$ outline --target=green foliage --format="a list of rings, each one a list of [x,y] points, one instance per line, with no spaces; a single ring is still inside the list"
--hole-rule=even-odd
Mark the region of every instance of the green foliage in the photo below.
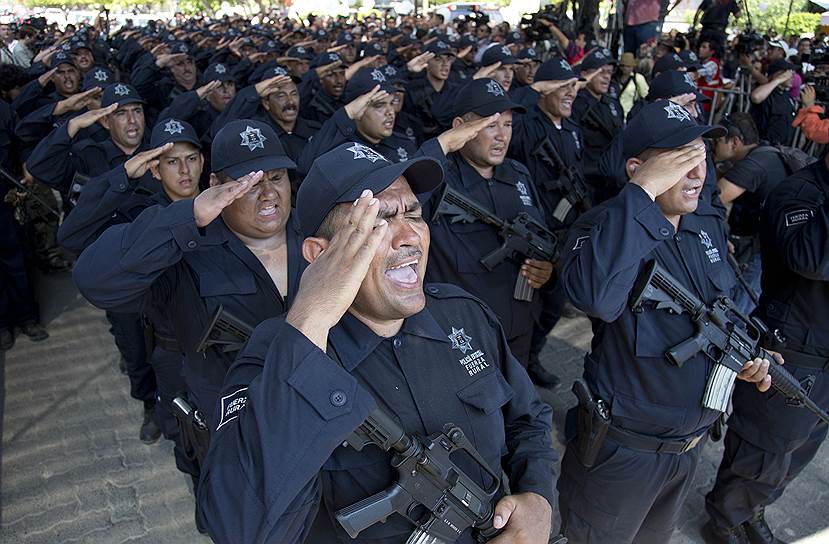
[[[212,16],[216,10],[220,9],[222,4],[221,0],[179,0],[177,3],[177,9],[183,13],[188,14],[202,14],[206,16]]]
[[[788,35],[793,35],[800,36],[804,34],[812,34],[816,32],[820,22],[820,13],[793,12],[789,18]],[[774,24],[775,29],[781,34],[785,28],[786,21],[786,17],[784,14],[781,18],[775,19]]]

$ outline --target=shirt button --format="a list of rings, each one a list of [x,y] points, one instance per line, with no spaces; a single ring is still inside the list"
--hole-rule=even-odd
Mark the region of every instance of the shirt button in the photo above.
[[[394,348],[400,348],[402,345],[402,340],[399,338],[394,338],[393,343]]]
[[[433,286],[427,286],[425,289],[427,293],[432,294],[436,294],[440,291],[439,290],[437,287]]]
[[[670,230],[666,227],[661,227],[659,230],[660,235],[665,236],[669,236],[670,234]]]
[[[194,241],[192,240],[188,242],[186,244],[189,249],[194,249],[197,247],[197,243]]]
[[[677,241],[681,241],[682,238],[681,234],[676,234],[675,236],[675,240]]]
[[[119,183],[119,189],[124,190],[128,187],[127,186],[125,183],[121,183],[120,185]]]
[[[330,403],[336,407],[340,407],[346,404],[347,400],[347,395],[342,390],[336,390],[331,393],[330,398]]]

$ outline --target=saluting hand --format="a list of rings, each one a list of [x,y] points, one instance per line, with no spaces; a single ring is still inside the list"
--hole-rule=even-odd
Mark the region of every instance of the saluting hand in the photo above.
[[[256,84],[255,87],[257,93],[260,97],[264,98],[277,91],[279,87],[292,81],[289,75],[278,75],[264,80]]]
[[[174,54],[160,54],[156,60],[156,65],[160,68],[165,68],[172,64],[174,64],[179,61],[187,58],[187,55],[183,53],[178,53]]]
[[[531,84],[531,88],[541,95],[546,95],[551,93],[562,87],[569,85],[578,80],[578,78],[572,78],[567,80],[553,81],[536,81]]]
[[[171,149],[174,144],[170,142],[159,147],[139,153],[132,157],[123,164],[129,179],[137,179],[144,175],[152,166],[156,166],[159,162],[158,157],[163,153]]]
[[[508,495],[499,500],[495,507],[494,527],[505,529],[495,539],[491,540],[491,544],[547,544],[550,536],[552,508],[547,500],[539,494],[529,492],[512,495]]]
[[[89,127],[104,117],[116,111],[118,107],[118,103],[113,103],[109,107],[90,110],[70,120],[67,127],[68,131],[70,137],[74,137],[81,129]]]
[[[643,163],[638,165],[631,178],[630,182],[642,187],[655,198],[667,191],[677,183],[692,169],[705,160],[706,154],[705,144],[693,144],[658,152]]]
[[[57,67],[54,67],[38,77],[38,81],[41,86],[44,87],[52,80],[57,71]]]
[[[407,62],[407,68],[409,72],[414,73],[418,73],[424,70],[428,64],[429,60],[433,59],[435,56],[435,54],[431,52],[424,52],[414,57]]]
[[[200,193],[195,199],[193,205],[195,223],[198,228],[207,226],[221,214],[222,210],[246,194],[262,180],[264,174],[261,170],[256,172],[252,172],[235,181],[231,181],[211,187]]]
[[[454,128],[442,133],[437,139],[444,153],[447,154],[459,150],[468,142],[474,139],[480,131],[496,121],[500,116],[500,112],[487,117],[469,122],[465,122]]]
[[[387,232],[387,221],[377,219],[379,203],[370,190],[365,190],[350,209],[347,222],[335,234],[328,245],[304,271],[295,300],[285,320],[324,351],[327,345],[328,331],[337,323],[352,304],[368,271],[371,262],[379,245]]]
[[[473,79],[491,78],[494,73],[501,67],[502,63],[499,61],[491,65],[482,67],[473,75]]]
[[[384,99],[390,94],[386,91],[380,89],[380,85],[376,85],[373,89],[350,102],[345,107],[346,113],[350,119],[354,120],[361,119],[372,102]]]
[[[328,64],[320,66],[315,69],[319,78],[321,78],[332,72],[341,66],[342,66],[342,61],[338,60]]]
[[[214,80],[196,89],[197,95],[199,99],[203,99],[207,96],[213,91],[220,87],[222,83],[218,80]]]
[[[84,92],[77,93],[57,103],[53,112],[53,116],[59,116],[70,111],[78,111],[94,103],[99,100],[102,93],[101,87],[95,87]]]

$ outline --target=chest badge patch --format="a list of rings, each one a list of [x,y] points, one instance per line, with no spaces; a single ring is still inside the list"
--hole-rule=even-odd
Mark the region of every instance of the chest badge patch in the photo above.
[[[490,367],[482,350],[473,350],[471,343],[471,337],[465,333],[464,328],[458,329],[452,326],[452,333],[448,335],[448,339],[452,342],[452,350],[457,349],[461,351],[464,356],[458,360],[470,377],[474,376],[484,369]],[[467,355],[467,351],[473,352]]]
[[[699,234],[701,242],[705,249],[705,252],[711,264],[716,263],[721,261],[719,251],[714,245],[707,232],[702,229]]]
[[[533,206],[533,202],[527,187],[523,182],[520,181],[516,183],[516,188],[518,192],[523,205],[528,206]]]

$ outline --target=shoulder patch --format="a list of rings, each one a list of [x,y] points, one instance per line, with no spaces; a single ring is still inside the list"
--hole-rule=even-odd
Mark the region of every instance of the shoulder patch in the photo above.
[[[785,213],[785,221],[786,227],[794,226],[808,222],[812,218],[814,214],[813,210],[807,209],[804,208]]]
[[[232,393],[221,398],[221,415],[219,423],[216,430],[218,431],[221,427],[230,421],[237,418],[241,410],[245,407],[247,400],[247,393],[248,387],[244,387]]]

